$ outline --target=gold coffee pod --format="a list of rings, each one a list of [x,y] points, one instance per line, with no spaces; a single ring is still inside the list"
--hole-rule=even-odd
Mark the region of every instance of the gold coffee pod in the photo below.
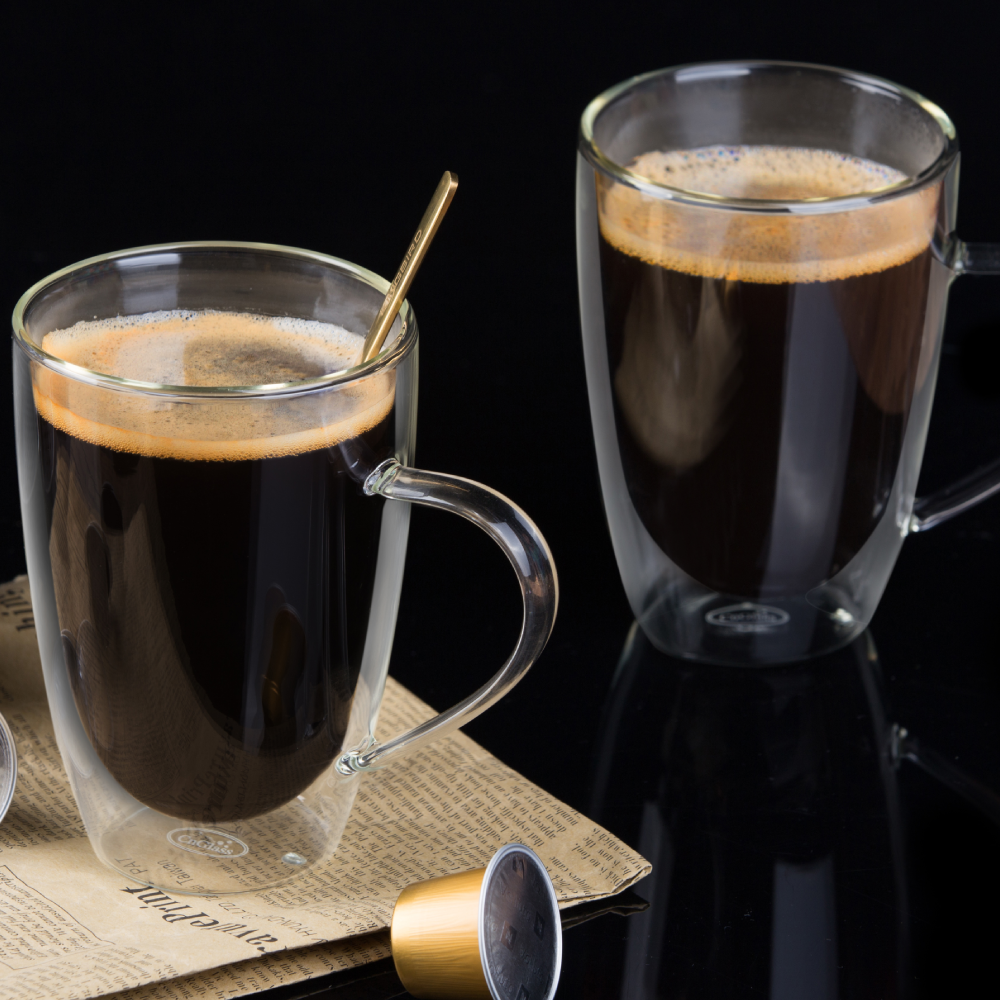
[[[486,868],[437,878],[407,886],[399,896],[391,920],[391,943],[396,970],[405,988],[416,998],[433,1000],[550,1000],[558,984],[562,953],[561,923],[555,894],[547,870],[532,850],[521,844],[510,844],[498,850]]]

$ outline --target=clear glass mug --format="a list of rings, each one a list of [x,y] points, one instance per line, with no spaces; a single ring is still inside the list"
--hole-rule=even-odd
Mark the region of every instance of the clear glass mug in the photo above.
[[[948,288],[958,274],[1000,272],[1000,247],[965,244],[954,236],[959,158],[955,129],[943,111],[917,94],[881,79],[833,68],[786,63],[742,62],[685,66],[639,76],[601,94],[585,110],[580,127],[577,181],[577,240],[580,305],[588,389],[603,498],[619,568],[632,609],[650,640],[663,652],[733,665],[789,661],[833,650],[856,637],[870,621],[907,533],[927,529],[1000,490],[999,462],[932,496],[915,498],[938,366]],[[769,156],[786,181],[796,171],[832,177],[827,194],[726,187],[750,156]],[[869,172],[863,193],[847,193],[837,171]],[[700,175],[696,190],[683,185]]]
[[[215,893],[258,890],[306,870],[338,846],[362,772],[384,766],[479,715],[512,688],[540,654],[552,630],[558,603],[557,577],[547,544],[531,520],[504,496],[469,480],[409,468],[416,428],[418,329],[412,308],[405,302],[379,356],[357,367],[266,386],[164,385],[131,381],[70,364],[45,349],[45,335],[84,321],[179,310],[247,311],[283,324],[320,320],[363,335],[382,301],[388,282],[354,264],[299,249],[244,243],[189,243],[136,249],[94,258],[52,274],[25,293],[15,309],[13,354],[18,468],[27,560],[41,660],[58,744],[91,842],[98,856],[114,869],[172,892]],[[411,502],[453,511],[484,529],[507,554],[521,585],[525,617],[515,651],[492,679],[452,709],[381,745],[373,737],[387,673],[402,580]]]

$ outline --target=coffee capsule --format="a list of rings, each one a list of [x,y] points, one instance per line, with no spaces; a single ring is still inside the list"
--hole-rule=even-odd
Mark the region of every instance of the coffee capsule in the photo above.
[[[10,805],[12,799],[17,776],[17,758],[14,740],[6,720],[0,714],[0,821],[4,817]]]
[[[498,850],[486,868],[435,878],[406,887],[396,902],[391,925],[392,949],[396,970],[404,987],[415,997],[432,1000],[551,1000],[558,984],[562,953],[561,923],[555,893],[545,867],[531,849],[521,844],[510,844]]]

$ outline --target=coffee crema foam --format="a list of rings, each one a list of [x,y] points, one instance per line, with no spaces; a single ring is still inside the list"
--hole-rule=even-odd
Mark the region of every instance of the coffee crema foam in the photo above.
[[[824,214],[764,214],[687,204],[647,194],[597,172],[598,208],[601,233],[614,248],[648,263],[702,277],[765,283],[829,281],[882,271],[910,260],[928,247],[934,232],[939,190],[932,186],[879,203]],[[645,152],[626,167],[651,182],[696,193],[733,198],[792,201],[871,194],[906,180],[906,174],[877,162],[821,149],[765,146],[715,146],[689,150]]]
[[[871,193],[900,183],[908,179],[904,173],[873,161],[821,149],[772,146],[714,146],[699,149],[664,152],[653,151],[642,154],[629,166],[632,171],[656,182],[696,193],[735,198],[787,201]]]
[[[33,387],[36,409],[47,421],[70,435],[113,450],[164,458],[229,461],[277,457],[329,447],[364,433],[386,417],[394,402],[395,372],[380,372],[349,384],[310,391],[299,396],[176,398],[91,385],[33,363]],[[84,322],[44,335],[41,349],[65,361],[102,374],[163,385],[232,387],[283,383],[318,378],[356,364],[365,338],[341,327],[316,321],[217,311],[173,310]]]

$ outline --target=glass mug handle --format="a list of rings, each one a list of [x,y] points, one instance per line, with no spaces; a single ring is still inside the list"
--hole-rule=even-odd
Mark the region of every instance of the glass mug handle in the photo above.
[[[364,493],[451,511],[476,524],[492,538],[507,556],[517,576],[525,609],[520,635],[515,649],[497,673],[481,688],[445,712],[380,745],[371,739],[341,755],[336,766],[340,773],[347,776],[384,767],[397,758],[462,726],[489,708],[514,687],[540,655],[552,631],[558,607],[558,580],[551,553],[543,536],[527,515],[503,495],[481,484],[455,476],[409,468],[390,458],[376,467],[364,481]]]
[[[1000,491],[1000,458],[980,468],[971,474],[930,495],[915,499],[909,525],[910,533],[925,531],[974,506]],[[966,274],[983,275],[1000,275],[1000,244],[968,243],[956,241],[951,265],[956,277]]]

